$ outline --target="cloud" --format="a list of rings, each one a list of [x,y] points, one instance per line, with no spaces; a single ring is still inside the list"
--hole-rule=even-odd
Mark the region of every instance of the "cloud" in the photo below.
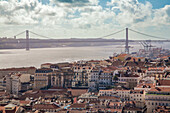
[[[165,9],[168,16],[170,17],[170,5],[167,5],[163,8]]]
[[[129,25],[141,22],[146,22],[144,21],[148,19],[151,18],[152,14],[152,5],[148,2],[147,2],[144,4],[140,3],[136,0],[112,0],[111,2],[107,2],[107,6],[111,6],[113,11],[117,10],[117,19],[120,23],[121,24]]]
[[[66,15],[66,11],[63,11],[65,10],[56,6],[54,7],[49,5],[45,5],[40,2],[37,0],[21,0],[20,2],[12,1],[1,1],[0,4],[0,13],[1,21],[0,23],[9,24],[41,24],[41,23],[43,21],[44,21],[43,19],[47,20],[47,17],[49,20],[53,18],[55,20],[59,19],[60,18],[64,18]],[[43,24],[47,24],[46,23],[42,23]]]
[[[170,25],[170,5],[166,5],[166,6],[160,9],[156,9],[154,13],[154,17],[152,21],[154,23],[156,24],[154,25],[160,25],[158,24],[165,25]]]
[[[149,2],[141,3],[137,1],[139,0],[111,0],[111,2],[107,2],[107,6],[111,7],[111,10],[115,12],[116,12],[117,16],[116,14],[117,21],[121,24],[119,25],[128,26],[139,26],[139,25],[144,27],[152,26],[156,26],[160,24],[163,25],[168,25],[170,22],[170,5],[166,5],[166,6],[160,9],[154,9],[152,8],[152,4]]]
[[[38,7],[39,2],[34,0],[31,0],[27,1],[21,0],[21,2],[11,1],[1,1],[0,4],[0,15],[2,22],[1,20],[1,24],[3,22],[6,24],[34,24],[39,22],[32,18],[33,14],[33,13],[37,12],[36,11],[37,6]]]
[[[54,0],[55,2],[68,3],[72,4],[77,3],[88,3],[90,1],[86,0]]]
[[[0,1],[0,25],[30,25],[35,26],[40,28],[44,27],[50,29],[54,29],[67,31],[67,33],[72,32],[78,33],[83,36],[82,30],[88,30],[89,34],[97,35],[99,33],[103,33],[103,31],[109,32],[113,29],[118,29],[128,27],[143,27],[163,25],[170,25],[170,5],[166,5],[166,6],[160,9],[152,9],[152,5],[150,2],[142,3],[138,2],[138,0],[112,0],[106,4],[108,6],[103,7],[99,4],[99,0],[50,0],[48,4],[44,4],[38,0],[18,0],[20,1],[12,0],[7,1],[3,0],[5,1]],[[63,33],[62,31],[58,33]]]
[[[93,5],[90,3],[94,3],[89,1],[89,0],[50,0],[50,3],[54,4],[58,6],[67,7],[81,7],[89,5]]]

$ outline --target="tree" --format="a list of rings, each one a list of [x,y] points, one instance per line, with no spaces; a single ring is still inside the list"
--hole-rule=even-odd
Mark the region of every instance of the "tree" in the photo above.
[[[116,74],[113,79],[114,80],[118,80],[118,78]]]

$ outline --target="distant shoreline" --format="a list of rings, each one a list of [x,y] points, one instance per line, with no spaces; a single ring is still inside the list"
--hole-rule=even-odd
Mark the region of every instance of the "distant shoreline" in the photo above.
[[[74,47],[94,47],[105,46],[118,45],[120,44],[117,43],[113,43],[115,44],[107,44],[93,45],[83,45],[79,46],[81,45],[77,46],[76,45],[74,46],[63,46],[49,47],[30,47],[30,49],[34,49],[47,48],[61,48]],[[0,48],[0,50],[4,50],[13,49],[26,49],[24,48],[11,48],[13,47],[9,48],[10,47],[6,48]]]

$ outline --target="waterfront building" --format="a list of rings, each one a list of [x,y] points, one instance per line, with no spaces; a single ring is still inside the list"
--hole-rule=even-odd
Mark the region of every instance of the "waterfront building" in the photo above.
[[[41,64],[41,68],[50,68],[52,64],[50,63],[43,63],[45,64]]]
[[[51,69],[43,68],[41,69],[37,69],[35,73],[34,80],[34,89],[36,89],[47,88],[51,86],[51,75],[53,74],[53,70]]]
[[[35,73],[36,68],[34,67],[25,67],[21,68],[10,68],[4,69],[0,69],[0,79],[4,78],[7,74],[11,73],[15,73],[28,74],[34,75]]]

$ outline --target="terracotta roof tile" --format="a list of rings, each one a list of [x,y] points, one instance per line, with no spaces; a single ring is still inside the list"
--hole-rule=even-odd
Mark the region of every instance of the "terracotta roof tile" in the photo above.
[[[60,107],[54,104],[36,104],[32,107],[37,110],[42,109],[56,109],[60,108]]]

